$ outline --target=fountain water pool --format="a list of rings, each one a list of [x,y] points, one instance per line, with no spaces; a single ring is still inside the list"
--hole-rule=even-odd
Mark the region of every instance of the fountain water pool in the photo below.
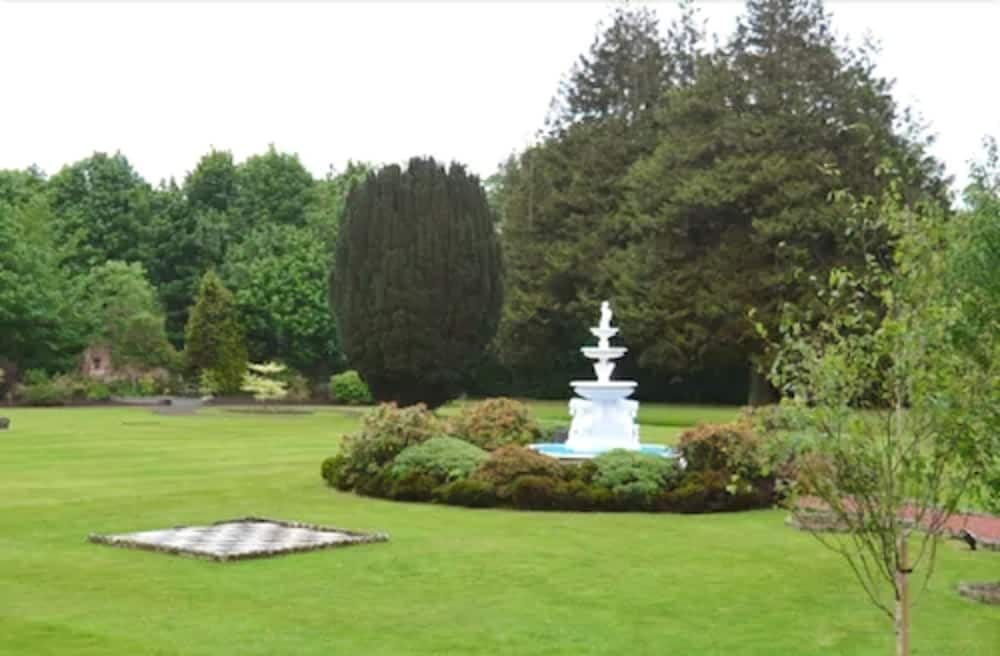
[[[606,450],[594,451],[589,451],[574,449],[563,443],[539,443],[531,445],[531,448],[540,453],[565,460],[585,460],[593,458],[606,452]],[[670,447],[654,444],[640,444],[638,452],[667,457],[676,457],[674,451]]]
[[[612,312],[608,300],[601,303],[601,315],[598,327],[589,329],[598,340],[598,346],[582,346],[581,353],[593,362],[596,380],[570,382],[578,397],[570,400],[569,409],[572,421],[566,444],[554,443],[531,444],[531,448],[541,453],[566,460],[589,459],[615,448],[670,457],[675,457],[673,450],[663,445],[640,443],[637,419],[639,403],[629,399],[638,384],[634,381],[610,380],[615,367],[614,360],[621,358],[627,351],[626,347],[610,346],[610,339],[620,331],[611,325]]]

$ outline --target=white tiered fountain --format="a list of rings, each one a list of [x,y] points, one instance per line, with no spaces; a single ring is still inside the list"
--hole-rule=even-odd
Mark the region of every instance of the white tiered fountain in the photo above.
[[[548,443],[530,445],[538,452],[564,459],[587,459],[613,449],[639,450],[665,456],[672,456],[671,450],[661,445],[641,444],[637,419],[639,403],[629,399],[638,384],[634,381],[610,380],[616,365],[614,361],[620,359],[628,351],[625,347],[611,346],[610,339],[620,331],[611,325],[612,313],[609,301],[604,301],[601,305],[599,325],[589,330],[598,340],[598,346],[585,346],[580,349],[583,355],[594,362],[593,367],[597,379],[590,381],[571,381],[571,385],[579,397],[570,401],[569,410],[572,420],[566,444]]]

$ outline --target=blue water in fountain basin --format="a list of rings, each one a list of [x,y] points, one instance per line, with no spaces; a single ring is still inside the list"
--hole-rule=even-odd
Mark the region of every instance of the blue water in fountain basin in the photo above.
[[[538,443],[530,445],[531,448],[543,454],[558,458],[567,459],[589,459],[605,453],[607,451],[585,451],[573,449],[561,443]],[[674,450],[667,446],[655,444],[640,444],[640,452],[669,458],[676,457]]]

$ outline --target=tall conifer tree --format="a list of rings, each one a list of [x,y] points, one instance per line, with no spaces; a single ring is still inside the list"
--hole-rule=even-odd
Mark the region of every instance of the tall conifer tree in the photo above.
[[[185,358],[192,369],[210,373],[222,392],[231,393],[240,391],[247,364],[247,349],[243,330],[239,323],[236,304],[232,295],[215,272],[210,270],[202,277],[194,306],[190,314],[185,333]]]
[[[351,192],[338,238],[332,288],[340,336],[349,364],[360,371],[377,399],[409,404],[424,402],[434,407],[458,395],[466,368],[481,355],[495,333],[501,304],[500,256],[491,213],[479,180],[454,163],[446,170],[432,159],[412,159],[405,170],[395,165],[385,167]]]

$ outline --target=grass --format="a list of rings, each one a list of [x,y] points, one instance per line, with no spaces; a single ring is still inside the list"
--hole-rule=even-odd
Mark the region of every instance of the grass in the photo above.
[[[12,409],[13,431],[0,434],[0,654],[324,655],[335,654],[510,654],[859,655],[892,653],[892,624],[869,606],[843,563],[808,536],[785,528],[780,510],[711,516],[516,513],[394,503],[337,493],[320,484],[319,461],[335,450],[338,436],[356,426],[356,413],[325,410],[312,415],[245,415],[213,411],[190,417],[164,417],[139,409]],[[245,516],[258,515],[390,532],[391,543],[226,564],[88,544],[86,534],[141,530]],[[956,594],[957,581],[998,578],[1000,554],[972,552],[950,542],[943,547],[935,576],[914,612],[915,655],[995,656],[1000,640],[1000,609],[967,601]],[[672,430],[696,419],[734,413],[734,409],[644,406],[644,430]],[[553,421],[559,405],[537,404],[538,415]]]

